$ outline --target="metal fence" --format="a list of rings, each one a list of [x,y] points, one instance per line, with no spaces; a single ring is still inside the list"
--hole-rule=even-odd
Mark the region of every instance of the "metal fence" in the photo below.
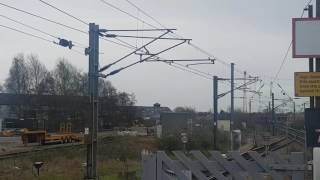
[[[237,152],[230,152],[226,155],[216,151],[209,151],[206,155],[199,151],[191,151],[187,153],[180,151],[174,151],[168,155],[164,151],[159,151],[154,154],[143,155],[143,171],[142,180],[233,180],[283,180],[304,180],[304,172],[306,167],[304,164],[304,157],[303,153],[292,153],[285,158],[275,153],[271,153],[264,157],[256,152],[248,152],[245,156]]]

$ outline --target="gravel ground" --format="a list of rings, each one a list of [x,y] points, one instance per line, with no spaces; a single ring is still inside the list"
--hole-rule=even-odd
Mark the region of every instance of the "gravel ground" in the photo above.
[[[6,153],[14,151],[17,151],[22,150],[27,148],[22,145],[21,137],[19,136],[14,136],[12,137],[0,137],[0,154]]]

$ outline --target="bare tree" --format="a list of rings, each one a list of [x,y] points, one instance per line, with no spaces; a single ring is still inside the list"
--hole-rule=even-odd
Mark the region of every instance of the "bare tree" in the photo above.
[[[79,70],[68,62],[67,61],[66,59],[60,59],[57,64],[53,72],[53,76],[55,81],[55,90],[58,95],[83,95],[83,87],[82,83],[84,78]]]
[[[87,73],[85,73],[78,71],[77,75],[75,76],[75,80],[76,82],[74,83],[77,93],[77,95],[84,96],[88,95],[88,77]]]
[[[10,93],[21,94],[27,94],[30,92],[29,87],[29,77],[27,67],[24,56],[23,54],[17,54],[13,59],[13,61],[11,67],[9,71],[9,77],[6,79],[5,84],[6,91]]]
[[[55,81],[55,80],[52,75],[53,74],[49,72],[47,73],[46,73],[44,78],[40,83],[38,87],[38,92],[39,94],[54,95],[56,94]]]
[[[104,79],[99,79],[99,91],[98,93],[100,97],[113,97],[117,96],[117,92],[116,88],[112,85],[110,81],[102,80]]]
[[[118,94],[118,101],[117,105],[122,106],[133,106],[136,102],[135,95],[133,94],[129,94],[125,92],[121,92],[119,93]]]
[[[32,54],[28,56],[28,59],[27,66],[29,77],[29,88],[32,94],[41,94],[43,89],[39,89],[42,88],[44,87],[40,87],[40,83],[42,85],[46,84],[42,81],[46,80],[48,72],[46,68],[39,60],[38,56],[33,54]]]
[[[195,108],[189,107],[176,107],[174,110],[174,112],[181,113],[188,113],[195,114],[196,112]]]

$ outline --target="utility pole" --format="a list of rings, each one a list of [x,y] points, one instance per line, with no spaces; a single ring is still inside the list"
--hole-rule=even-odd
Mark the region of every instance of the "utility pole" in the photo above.
[[[268,103],[268,109],[267,113],[268,111],[267,120],[267,127],[270,132],[271,130],[271,124],[272,122],[270,120],[271,104],[270,100]]]
[[[294,123],[296,119],[296,105],[294,100],[293,102],[293,119]]]
[[[218,113],[218,78],[217,76],[213,76],[213,107],[214,105],[213,110],[213,120],[214,122],[213,137],[214,135],[213,139],[214,143],[213,141],[214,150],[217,150],[217,129]]]
[[[272,103],[271,101],[272,107],[272,115],[271,113],[272,119],[271,117],[272,121],[272,135],[275,136],[275,115],[274,100],[274,95],[273,91],[271,95],[272,97]]]
[[[317,18],[320,17],[320,0],[316,0],[316,16]],[[316,65],[315,70],[316,72],[320,72],[320,58],[316,58]],[[320,108],[320,97],[315,97],[315,108]]]
[[[314,72],[314,62],[313,58],[309,58],[309,72]],[[308,16],[309,18],[313,18],[313,5],[308,5]],[[315,97],[311,96],[310,99],[310,108],[313,109],[314,107],[315,102],[314,104]]]
[[[232,134],[234,119],[234,63],[231,63],[231,99],[230,116],[230,146],[232,152],[233,149],[233,143]]]
[[[86,49],[86,52],[89,56],[89,70],[88,74],[89,78],[89,85],[88,94],[90,98],[91,110],[88,112],[91,113],[91,121],[89,124],[89,141],[87,145],[87,168],[86,175],[85,179],[90,180],[95,180],[97,177],[97,143],[98,121],[98,82],[99,74],[98,70],[99,66],[99,26],[93,23],[89,23],[89,48]]]
[[[320,16],[320,0],[316,0],[316,17],[319,18]],[[320,72],[320,58],[316,58],[315,72]],[[318,109],[320,108],[320,97],[318,96],[319,97],[315,97],[315,108]],[[319,152],[319,148],[313,148],[313,157],[317,157],[317,153],[314,152]],[[316,175],[316,171],[314,169],[314,179],[316,179],[319,177]],[[313,163],[316,164],[320,164],[318,163]],[[311,105],[310,108],[312,108]],[[316,161],[314,160],[313,160],[314,162]],[[317,169],[316,167],[315,169]]]
[[[252,102],[252,98],[250,98],[249,101],[249,115],[251,115],[251,108]]]
[[[244,71],[244,81],[243,96],[243,113],[246,113],[247,111],[247,84],[246,86],[247,73],[248,72]]]

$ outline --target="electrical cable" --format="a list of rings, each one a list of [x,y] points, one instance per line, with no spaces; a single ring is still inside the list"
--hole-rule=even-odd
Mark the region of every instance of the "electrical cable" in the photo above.
[[[25,32],[14,28],[3,25],[0,24],[0,27],[6,28],[12,30],[26,35],[31,36],[35,38],[37,38],[44,41],[52,43],[53,43],[55,42],[48,39],[35,35],[34,35],[30,33]]]
[[[139,36],[139,30],[138,32],[139,28],[139,22],[137,19],[136,24],[136,36]],[[138,37],[135,41],[135,47],[138,48]],[[138,9],[137,12],[137,17],[139,17],[139,13],[140,14]]]
[[[130,49],[138,49],[136,47],[127,42],[120,39],[116,37],[113,39],[115,39],[124,44]]]
[[[275,81],[279,75],[287,59],[289,53],[292,46],[292,40],[291,40],[288,48],[285,53],[285,54],[284,58],[283,58],[280,66],[276,74],[276,76],[275,76],[273,81]],[[312,3],[312,0],[309,0],[304,9],[303,9],[300,17],[302,18],[303,17],[305,12],[305,8]]]
[[[24,26],[34,30],[42,33],[54,38],[58,39],[58,37],[54,35],[48,33],[39,29],[38,29],[26,24],[14,19],[8,17],[4,15],[0,14],[0,17],[2,17],[9,20]]]
[[[158,57],[163,60],[160,60],[160,62],[162,62],[167,63],[171,65],[172,64],[176,64],[176,65],[181,67],[179,68],[182,68],[187,71],[194,74],[199,75],[202,77],[206,77],[206,80],[207,79],[213,80],[212,79],[213,75],[209,73],[201,71],[197,69],[188,67],[185,65],[175,62],[170,62],[170,60],[168,60]],[[221,82],[225,84],[224,80],[223,82],[222,80]],[[207,76],[211,77],[209,79]]]
[[[210,53],[196,45],[192,43],[189,43],[189,45],[190,45],[197,50],[205,54],[210,57],[216,58],[217,61],[228,67],[229,67],[229,64],[225,61],[216,57]],[[143,10],[139,7],[130,1],[128,0],[126,0],[126,1],[138,10],[151,19],[163,28],[166,28],[166,26],[161,23],[156,19],[150,15],[145,11]],[[292,41],[290,45],[291,46],[289,46],[283,61],[282,62],[279,71],[278,71],[276,76],[277,78],[283,66],[288,55],[290,49],[292,45]],[[234,69],[239,73],[240,73],[244,72],[242,71],[237,68]],[[313,0],[309,0],[309,1],[306,6],[307,7],[312,1]],[[177,35],[179,34],[173,33],[175,34],[179,37],[182,38],[184,37]],[[301,17],[303,16],[304,12],[303,10],[302,13]]]
[[[44,31],[34,27],[21,22],[17,20],[11,18],[4,15],[1,15],[0,13],[0,17],[2,17],[6,19],[21,25],[34,30],[49,36],[54,38],[56,39],[60,39],[59,37],[48,33]],[[79,45],[75,46],[78,47],[85,48],[85,44],[84,46],[83,44],[73,41],[72,42]]]
[[[191,71],[185,68],[183,68],[172,64],[177,64],[175,63],[164,62],[162,61],[164,63],[168,64],[168,65],[181,70],[187,72],[194,74],[206,79],[211,80],[213,79],[211,78],[210,78],[206,76],[196,72]]]
[[[229,67],[229,64],[225,61],[221,59],[216,57],[212,54],[196,45],[192,43],[190,43],[188,44],[197,50],[203,53],[203,54],[207,54],[206,55],[215,59],[219,62],[228,67]],[[235,68],[235,72],[236,70],[238,73],[242,73],[245,71],[238,70],[240,69]]]
[[[281,92],[285,94],[283,95],[285,95],[291,100],[292,100],[294,99],[290,96],[289,95],[282,87],[279,83],[277,83],[278,87],[283,91]]]
[[[127,54],[121,58],[107,65],[102,67],[99,71],[101,72],[109,68],[113,65],[121,61],[134,54],[141,50],[146,49],[146,45],[147,46],[158,40],[159,39],[155,39],[151,40],[151,41],[136,49],[132,52],[131,52],[128,54]],[[164,33],[161,35],[157,37],[160,38],[164,36],[170,32],[168,31]],[[151,57],[151,56],[153,57],[154,55],[149,56]]]
[[[141,12],[148,17],[158,24],[163,27],[165,27],[165,26],[153,17],[140,8],[130,1],[128,0],[126,0],[129,4],[136,8],[137,10]]]
[[[284,64],[285,64],[289,54],[293,42],[291,40],[290,43],[288,47],[282,60],[278,70],[276,74],[271,80],[271,82],[277,82],[278,85],[283,92],[285,92],[286,95],[290,98],[291,98],[284,90],[280,85],[278,80],[280,79],[278,78],[280,73],[284,66]],[[306,4],[302,11],[301,16],[300,15],[301,19],[303,17],[305,12],[305,8],[306,8],[311,4],[313,0],[309,0]],[[272,90],[272,86],[270,86],[271,88]]]
[[[206,74],[205,75],[213,77],[215,75],[209,74],[211,73],[204,72],[194,68],[188,67],[182,64],[174,62],[174,64],[176,64],[180,66],[184,66],[182,67],[187,68],[189,69],[197,72],[202,74]]]
[[[114,5],[103,0],[100,1],[107,5],[121,12],[126,14],[131,17],[137,20],[154,28],[156,28],[157,27],[153,25],[149,23],[148,23],[140,18],[133,15],[125,11]],[[215,58],[217,61],[229,67],[229,64],[226,62],[222,60],[217,58],[208,52],[199,47],[194,44],[189,43],[192,47],[211,57]],[[164,27],[161,23],[151,16],[144,11],[142,9],[135,5],[131,2],[127,0],[127,2],[131,4],[131,5],[135,7],[144,14],[155,21],[156,22],[161,26]],[[241,73],[243,72],[237,69],[236,70],[236,71]],[[178,36],[177,33],[176,35]]]
[[[137,36],[127,35],[111,34],[106,34],[106,37],[110,37],[115,38],[115,37],[126,38],[144,39],[154,39],[158,38],[156,39],[169,40],[191,40],[193,39],[179,38],[170,38],[168,37],[160,38],[149,36]]]
[[[79,32],[89,34],[86,32],[81,30],[49,19],[32,13],[13,7],[2,3],[0,3],[0,5],[19,11],[38,18],[42,19],[61,26],[74,30]],[[0,25],[2,27],[27,35],[40,39],[47,42],[54,43],[51,40],[22,31],[21,31],[17,29],[2,25]],[[75,19],[84,24],[88,25],[89,24],[85,22],[78,18],[46,2],[42,0],[38,0],[41,2]],[[58,38],[58,37],[41,30],[25,24],[17,21],[15,21],[15,22],[25,26],[54,38]],[[211,80],[212,79],[205,76],[195,72],[193,72],[184,68],[179,67],[174,65],[171,64],[173,63],[166,63],[173,67],[186,71]],[[125,47],[129,48],[133,48],[135,47],[126,42],[118,39],[117,40],[123,43],[123,44],[122,44],[109,40],[105,39],[103,39],[108,41],[122,46],[125,44],[128,45]],[[139,20],[148,25],[154,27],[156,27],[144,21],[139,18]],[[84,54],[74,49],[70,49],[75,52],[83,55]],[[9,18],[5,16],[1,16],[8,19],[10,19]],[[127,67],[129,67],[133,65],[133,64],[129,66]],[[193,69],[191,68],[187,67],[189,68],[187,69]]]
[[[234,90],[237,90],[243,88],[244,86],[248,86],[256,82],[255,80],[253,80],[246,82],[246,83],[234,88]],[[227,92],[220,94],[219,93],[219,98],[222,97],[231,92],[232,91],[227,91]]]
[[[218,58],[205,50],[201,48],[193,43],[188,43],[190,46],[208,56],[215,59],[219,62],[228,67],[229,69],[229,64],[225,61],[219,58]],[[163,28],[167,29],[165,28],[168,28],[153,17],[136,5],[130,1],[128,0],[126,0],[127,2],[138,10],[151,19]],[[129,13],[117,7],[118,8],[113,7],[116,9],[136,19],[141,21],[142,22],[146,22],[139,18],[135,17]],[[241,73],[244,71],[242,71],[237,68],[235,68],[235,71],[239,72],[237,73]],[[154,28],[158,28],[148,23],[145,23],[148,25]],[[184,38],[176,33],[172,33],[175,34],[177,37],[182,38]],[[111,5],[113,4],[108,3],[109,6],[113,6],[115,5]],[[100,0],[103,1],[105,0]]]
[[[101,37],[98,37],[101,39],[105,41],[110,42],[117,45],[124,47],[128,49],[135,49],[131,47],[131,46],[117,42],[112,40]]]
[[[70,15],[72,14],[65,12],[67,11],[62,10],[59,8],[43,0],[38,0],[41,2],[50,7],[55,9],[60,12],[78,21],[86,25],[89,25],[89,23],[81,19],[74,16],[75,15]],[[128,48],[133,47],[135,47],[130,44],[117,38],[114,39],[116,39],[122,43],[124,44],[117,43],[113,41],[110,41],[106,39],[103,40],[106,40],[110,42],[115,43],[115,44],[123,46],[123,44],[127,45],[126,47]],[[155,31],[153,30],[142,30],[145,31]],[[110,30],[113,31],[118,31],[116,30]],[[122,30],[120,31],[124,31],[126,30]],[[115,6],[114,8],[116,8]]]
[[[285,55],[282,60],[281,64],[274,78],[273,77],[273,81],[277,81],[276,80],[282,69],[287,59],[289,53],[292,46],[292,41],[291,41],[286,51]]]
[[[63,24],[53,20],[43,17],[39,15],[37,15],[33,13],[28,12],[24,10],[20,9],[17,8],[6,4],[0,2],[0,5],[23,13],[30,15],[34,17],[39,18],[52,23],[62,26],[66,28],[74,30],[82,33],[87,34],[87,32],[74,27],[72,27],[68,25]]]
[[[100,0],[100,1],[109,6],[123,13],[124,13],[133,18],[150,26],[154,28],[158,28],[157,27],[148,23],[140,18],[137,17],[127,12],[112,4],[107,2],[104,0]],[[161,26],[166,29],[167,29],[166,27],[154,18],[148,14],[140,8],[132,3],[132,2],[127,0],[128,4],[129,3],[140,11],[147,16],[156,22]],[[218,59],[214,56],[197,46],[193,44],[189,43],[191,46],[197,49],[213,58],[217,59],[217,61],[221,62],[226,65],[228,65],[225,61]],[[174,34],[176,34],[175,32]]]
[[[157,29],[107,29],[107,32],[144,32],[148,31],[146,32],[150,31],[148,32],[154,31],[152,32],[157,31],[173,31],[178,29],[174,28],[171,29],[167,28],[163,29],[159,28],[155,28]]]
[[[147,22],[136,16],[132,15],[132,14],[127,12],[116,6],[112,4],[107,2],[104,0],[99,0],[106,5],[110,6],[108,7],[112,7],[112,8],[117,10],[125,14],[126,14],[131,17],[142,22],[143,23],[144,23],[150,26],[150,27],[157,28],[157,27]]]
[[[43,0],[39,0],[40,2],[50,7],[55,9],[60,12],[78,21],[86,25],[88,25],[90,24],[82,20],[81,19],[74,16],[68,13],[63,10],[62,10],[51,4],[50,4],[47,2]]]
[[[258,95],[259,99],[257,102],[261,103],[261,98],[262,94],[261,90],[264,86],[264,83],[263,83],[257,88],[255,88],[257,89],[253,91],[255,91],[249,99],[250,101],[250,99],[254,101],[255,101],[254,96],[257,95]],[[260,108],[260,103],[258,108],[259,110]]]
[[[127,0],[126,1],[138,10],[151,19],[163,28],[165,28],[166,30],[167,27],[161,23],[156,19],[143,10],[133,3],[131,1]],[[217,58],[216,57],[209,53],[192,43],[190,43],[191,46],[197,49],[207,55],[213,58]],[[228,63],[220,59],[218,59],[216,60],[226,65],[230,65]],[[183,38],[183,37],[175,33],[173,34],[176,34],[179,38]]]
[[[0,24],[0,28],[1,27],[12,30],[13,31],[18,32],[22,34],[36,38],[41,40],[55,44],[56,44],[55,42],[45,38],[29,33],[24,31],[18,30],[18,29],[7,26]],[[84,55],[84,53],[82,53],[76,50],[72,49],[70,49],[70,50],[80,54]]]
[[[140,18],[137,17],[129,13],[114,5],[105,1],[106,0],[100,0],[100,1],[109,6],[137,20],[150,26],[150,27],[157,28],[157,27],[149,23],[148,23]],[[191,43],[187,43],[190,45],[196,49],[197,49],[207,55],[211,57],[224,64],[224,65],[228,65],[229,64],[222,60],[217,58],[211,54],[207,52],[199,47]],[[140,11],[147,16],[156,22],[161,26],[166,29],[167,29],[166,27],[154,18],[148,14],[140,8],[132,3],[132,2],[127,0],[128,4],[129,3]],[[184,37],[179,36],[182,38]],[[175,34],[177,35],[178,34],[174,33]]]
[[[0,6],[2,6],[18,11],[29,15],[35,17],[52,23],[75,31],[80,32],[84,34],[88,34],[88,32],[84,31],[74,27],[60,23],[56,21],[43,17],[39,15],[34,14],[30,12],[24,11],[26,10],[19,9],[15,7],[5,4],[0,2]],[[114,41],[107,39],[99,37],[101,38],[99,39],[103,39],[105,41],[111,42],[111,43],[128,48],[129,47],[123,44],[119,43],[118,43]]]
[[[130,67],[139,63],[140,63],[144,62],[153,57],[155,57],[162,53],[163,53],[172,49],[185,43],[187,41],[182,41],[184,42],[181,42],[171,46],[170,47],[160,51],[145,58],[141,59],[140,60],[123,67],[122,67],[118,69],[113,71],[106,75],[103,75],[106,77],[112,75],[113,75],[120,72],[121,71]],[[109,65],[103,67],[99,70],[102,71],[108,68]],[[109,64],[112,65],[112,64],[113,63]],[[120,60],[122,60],[121,58]]]

